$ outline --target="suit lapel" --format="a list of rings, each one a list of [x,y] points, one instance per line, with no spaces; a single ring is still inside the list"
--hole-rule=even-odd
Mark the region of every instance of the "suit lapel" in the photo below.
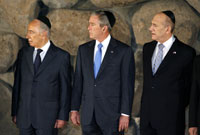
[[[107,65],[110,61],[111,59],[112,61],[111,57],[114,52],[115,54],[114,49],[117,45],[116,41],[111,37],[111,39],[107,49],[104,57],[101,65],[99,71],[97,75],[97,79],[98,77],[102,72]]]
[[[26,53],[26,59],[28,64],[28,68],[29,67],[32,74],[34,75],[33,61],[33,54],[34,48],[33,47],[29,47],[27,52]]]
[[[86,52],[88,56],[87,59],[88,57],[89,69],[90,67],[89,71],[91,71],[91,75],[94,79],[94,54],[95,40],[93,41],[90,43],[89,42],[88,52]]]
[[[177,48],[177,44],[178,40],[176,39],[174,43],[172,45],[170,49],[163,60],[158,69],[156,73],[156,74],[162,71],[162,69],[168,65],[170,61],[172,61],[174,58],[178,50]]]
[[[50,63],[53,58],[55,58],[56,51],[55,50],[55,45],[54,47],[53,43],[51,43],[49,48],[44,58],[44,59],[41,64],[39,68],[37,73],[35,74],[37,75],[46,68],[49,63]]]

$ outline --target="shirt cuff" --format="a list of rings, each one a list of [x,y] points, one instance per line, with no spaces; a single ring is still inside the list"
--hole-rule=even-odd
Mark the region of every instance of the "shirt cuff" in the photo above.
[[[121,114],[122,116],[126,116],[129,117],[129,115],[122,113]]]
[[[69,112],[79,112],[76,110],[72,110]]]

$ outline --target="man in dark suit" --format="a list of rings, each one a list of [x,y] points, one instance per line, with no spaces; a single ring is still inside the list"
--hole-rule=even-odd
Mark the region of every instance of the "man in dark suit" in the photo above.
[[[175,24],[175,17],[172,11],[164,11],[155,15],[152,21],[152,24],[149,30],[151,31],[153,41],[144,45],[143,50],[143,65],[144,79],[143,92],[141,102],[141,116],[140,127],[141,135],[184,135],[185,123],[185,108],[188,104],[189,96],[189,91],[191,84],[191,75],[193,58],[195,57],[195,51],[194,49],[178,40],[178,38],[173,35],[173,32]]]
[[[200,89],[200,55],[199,55],[195,58],[193,66],[193,76],[191,90],[190,100],[189,111],[189,134],[192,135],[200,135],[200,115],[199,111],[200,107],[200,91],[199,93]]]
[[[123,130],[128,128],[129,122],[131,115],[132,106],[134,89],[134,74],[135,70],[134,65],[134,56],[131,47],[117,40],[110,36],[110,32],[115,22],[115,17],[111,12],[107,11],[96,11],[90,16],[88,29],[89,31],[90,38],[95,39],[91,41],[80,46],[78,51],[75,75],[73,91],[72,92],[71,121],[76,125],[80,125],[80,117],[78,112],[81,105],[81,123],[83,135],[116,135],[123,134]]]
[[[17,124],[17,126],[20,130],[20,135],[57,135],[57,129],[62,128],[68,119],[68,114],[70,110],[70,71],[70,55],[66,51],[62,50],[54,45],[49,39],[49,30],[51,27],[50,21],[46,17],[42,16],[29,23],[28,27],[27,38],[30,46],[23,48],[19,53],[17,60],[17,65],[15,73],[15,78],[12,97],[12,110],[13,122]]]

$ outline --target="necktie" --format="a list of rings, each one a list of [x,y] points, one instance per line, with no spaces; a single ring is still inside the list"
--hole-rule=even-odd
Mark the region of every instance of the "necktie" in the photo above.
[[[153,70],[153,76],[155,74],[158,68],[162,61],[163,57],[163,51],[164,45],[163,44],[159,44],[158,47],[159,49],[156,57],[153,65],[152,72]]]
[[[37,49],[37,53],[34,63],[34,72],[37,73],[37,71],[41,63],[40,53],[44,50],[40,49]]]
[[[102,52],[101,48],[104,46],[100,43],[98,45],[98,50],[97,50],[94,62],[94,73],[95,79],[97,75],[101,65]]]

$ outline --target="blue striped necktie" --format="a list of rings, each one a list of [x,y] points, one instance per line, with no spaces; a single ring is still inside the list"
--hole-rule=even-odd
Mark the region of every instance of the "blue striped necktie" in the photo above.
[[[156,57],[154,62],[152,70],[153,74],[154,75],[159,67],[163,59],[163,48],[166,47],[162,44],[159,44],[158,47],[159,49]]]
[[[94,77],[96,78],[97,75],[101,65],[102,54],[102,50],[100,49],[104,46],[100,43],[98,45],[98,50],[97,50],[94,62]]]

